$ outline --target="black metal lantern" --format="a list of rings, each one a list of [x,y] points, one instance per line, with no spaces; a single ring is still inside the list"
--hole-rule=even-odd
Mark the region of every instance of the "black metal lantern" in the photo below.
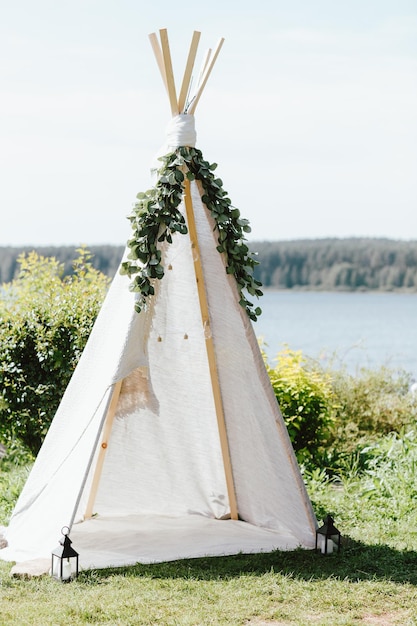
[[[63,536],[58,545],[52,552],[51,576],[62,582],[69,582],[78,576],[79,570],[79,555],[71,546],[71,541],[69,537],[69,528],[65,526],[62,528],[61,532]]]
[[[334,525],[334,519],[328,514],[323,521],[323,525],[316,530],[316,536],[315,549],[325,555],[333,553],[334,551],[339,552],[341,544],[341,534],[338,529]]]

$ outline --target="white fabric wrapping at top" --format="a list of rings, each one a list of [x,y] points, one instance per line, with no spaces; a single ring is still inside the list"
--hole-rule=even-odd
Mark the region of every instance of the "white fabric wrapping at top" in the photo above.
[[[185,114],[180,114],[171,118],[166,130],[166,145],[172,149],[183,146],[194,147],[196,143],[195,119],[193,115]]]
[[[209,519],[218,524],[219,537],[241,527],[214,519],[227,516],[230,511],[212,385],[189,235],[176,234],[163,256],[165,277],[156,283],[156,292],[148,308],[138,315],[133,311],[134,299],[128,288],[129,278],[116,276],[89,340],[5,533],[10,547],[0,551],[0,558],[19,561],[48,556],[59,537],[60,529],[75,518],[74,535],[88,553],[89,542],[101,544],[92,530],[103,526],[95,521],[112,519],[111,533],[123,532],[123,519],[173,518],[173,535],[169,540],[169,523],[164,522],[163,533],[168,543],[175,544],[175,520],[189,516]],[[249,550],[314,546],[316,523],[252,327],[239,299],[234,279],[225,272],[223,257],[217,252],[212,220],[201,200],[200,190],[194,181],[192,195],[205,284],[239,514],[247,524],[272,531],[271,540],[253,532],[250,546],[242,540],[206,544],[189,545],[197,540],[193,534],[186,542],[187,532],[173,551],[167,550],[166,558]],[[105,458],[91,522],[82,522],[91,486],[99,439],[113,382],[124,379]],[[88,567],[119,565],[140,558],[141,546],[132,546],[130,555],[123,550],[118,556],[88,558]],[[155,551],[147,550],[146,560],[165,560],[156,540]],[[132,521],[138,529],[134,539],[139,544],[147,541],[148,534],[140,534],[141,523]]]
[[[195,116],[190,114],[179,114],[173,117],[172,117],[166,128],[166,136],[164,144],[162,145],[153,159],[151,166],[151,172],[155,173],[161,166],[160,158],[168,154],[177,148],[186,146],[191,147],[195,147],[196,143]]]

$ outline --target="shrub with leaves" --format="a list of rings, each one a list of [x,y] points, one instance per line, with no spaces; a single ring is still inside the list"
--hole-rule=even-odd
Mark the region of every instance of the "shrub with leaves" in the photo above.
[[[330,428],[332,421],[333,398],[332,394],[331,377],[312,361],[303,356],[302,352],[286,348],[278,353],[276,366],[272,368],[267,364],[267,370],[278,402],[282,413],[297,457],[300,462],[317,462],[321,455],[329,437]]]
[[[374,370],[363,368],[354,375],[343,369],[334,371],[332,375],[332,383],[334,402],[334,417],[329,444],[326,454],[328,466],[337,471],[356,473],[363,471],[366,458],[362,450],[368,447],[371,441],[375,441],[382,435],[402,432],[404,428],[413,428],[417,419],[417,395],[410,392],[411,375],[402,370],[396,371],[385,366]]]
[[[417,418],[417,397],[410,392],[411,376],[406,372],[401,370],[397,371],[386,367],[382,367],[374,370],[363,368],[355,376],[342,370],[333,375],[333,391],[337,404],[336,419],[339,427],[356,431],[360,436],[372,433],[386,434],[393,431],[398,432],[405,426],[414,422]]]
[[[17,438],[34,453],[38,451],[63,394],[84,347],[108,287],[108,278],[91,266],[89,252],[82,247],[73,265],[74,274],[63,279],[63,266],[56,259],[42,257],[34,252],[19,257],[20,273],[17,279],[7,285],[3,285],[0,300],[0,438],[6,445]]]

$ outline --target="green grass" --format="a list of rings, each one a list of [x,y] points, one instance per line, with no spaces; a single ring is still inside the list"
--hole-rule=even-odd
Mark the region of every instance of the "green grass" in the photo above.
[[[371,546],[358,542],[351,542],[342,555],[325,558],[310,552],[300,552],[192,560],[172,563],[87,572],[83,573],[77,581],[67,585],[62,585],[48,578],[26,581],[10,579],[6,567],[2,566],[1,624],[124,624],[215,625],[276,623],[281,624],[321,624],[330,626],[373,623],[406,625],[416,623],[417,596],[416,553],[400,552],[385,546]]]
[[[77,581],[63,585],[47,577],[29,580],[10,578],[10,564],[0,562],[0,625],[35,625],[99,624],[116,625],[242,625],[252,626],[273,625],[326,626],[359,625],[417,625],[417,509],[415,502],[417,479],[417,436],[412,432],[402,436],[388,435],[363,451],[359,464],[363,468],[359,474],[354,465],[337,479],[330,479],[319,469],[304,475],[318,518],[326,512],[332,512],[344,539],[342,554],[325,557],[310,551],[188,560],[171,563],[82,572]],[[25,472],[16,466],[8,470],[0,482],[0,503],[10,511],[10,500],[21,482]]]

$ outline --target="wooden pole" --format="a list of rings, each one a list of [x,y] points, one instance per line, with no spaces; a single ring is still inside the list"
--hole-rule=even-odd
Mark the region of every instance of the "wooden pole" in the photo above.
[[[199,74],[199,76],[197,84],[197,90],[201,83],[201,81],[203,76],[210,59],[212,51],[211,47],[206,52],[205,56],[202,63]]]
[[[167,82],[165,68],[161,49],[156,33],[149,34],[149,38],[160,73],[165,87],[168,95],[169,95]]]
[[[194,267],[200,304],[201,317],[206,339],[206,347],[212,386],[219,433],[224,466],[227,489],[232,519],[237,520],[238,516],[237,504],[226,426],[220,387],[213,340],[210,327],[210,321],[207,298],[200,254],[198,243],[198,239],[191,195],[190,182],[186,179],[184,200],[191,243],[195,253]]]
[[[202,79],[194,99],[189,109],[189,114],[194,114],[197,105],[206,84],[214,65],[221,48],[224,42],[224,38],[221,38],[218,43],[214,53],[204,71]]]
[[[193,36],[190,47],[185,70],[180,92],[178,103],[178,108],[180,113],[183,113],[185,108],[186,100],[196,56],[199,41],[201,34],[199,31],[194,31]]]
[[[110,403],[103,427],[103,431],[101,443],[96,465],[92,481],[89,497],[84,516],[85,519],[90,519],[93,514],[93,509],[101,476],[105,457],[111,432],[115,414],[120,393],[122,382],[121,380],[113,385],[112,397]]]
[[[176,116],[179,112],[177,98],[176,94],[175,83],[170,52],[167,29],[160,29],[160,35],[163,59],[165,69],[166,81],[170,103],[172,116]]]

